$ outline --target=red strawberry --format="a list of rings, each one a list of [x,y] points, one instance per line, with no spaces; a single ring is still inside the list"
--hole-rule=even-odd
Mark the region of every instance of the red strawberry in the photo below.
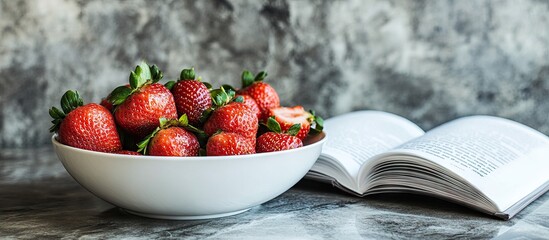
[[[270,152],[286,150],[291,149],[298,148],[303,146],[302,140],[294,136],[288,134],[282,133],[268,132],[258,137],[256,145],[256,153],[266,152]]]
[[[117,154],[130,155],[142,155],[139,152],[127,150],[120,150],[113,153]]]
[[[195,80],[195,73],[193,68],[182,70],[179,81],[177,81],[171,90],[173,94],[178,114],[181,115],[186,114],[190,124],[198,125],[203,112],[207,109],[211,107],[212,104],[208,87],[203,83],[198,80]]]
[[[182,115],[182,117],[178,119],[168,120],[164,118],[159,119],[159,127],[146,137],[143,141],[138,144],[139,150],[137,151],[146,154],[158,156],[196,156],[199,154],[200,146],[198,138],[192,133],[189,131],[194,131],[203,135],[202,131],[188,124],[188,120],[186,115]]]
[[[197,156],[199,152],[200,146],[198,140],[195,135],[184,129],[180,127],[172,127],[160,130],[151,140],[149,144],[148,151],[148,155],[161,156]]]
[[[210,137],[207,143],[206,148],[206,154],[209,156],[217,156],[236,155],[251,154],[255,153],[254,145],[252,145],[248,138],[236,133],[225,132],[221,132]]]
[[[293,125],[297,124],[301,124],[300,129],[296,136],[301,139],[305,138],[309,132],[311,127],[311,124],[314,120],[314,116],[310,113],[304,110],[303,106],[296,106],[292,107],[282,107],[274,108],[270,109],[269,114],[270,116],[274,116],[276,121],[280,124],[281,131],[288,131]]]
[[[261,112],[261,116],[258,120],[265,121],[269,116],[269,109],[279,107],[280,105],[280,100],[278,95],[274,88],[267,83],[261,81],[267,76],[267,72],[261,72],[257,74],[254,79],[252,72],[246,71],[242,72],[242,82],[243,88],[237,93],[248,95],[252,97],[256,102]]]
[[[238,98],[234,98],[234,91],[230,90],[227,93],[222,86],[220,89],[216,89],[211,92],[214,106],[214,109],[204,125],[204,132],[209,136],[211,136],[217,132],[220,131],[237,133],[247,138],[252,139],[254,143],[258,128],[258,122],[257,115],[251,111],[247,105],[241,102],[237,102]]]
[[[57,132],[59,142],[71,146],[94,151],[107,152],[113,152],[122,149],[121,143],[112,114],[103,106],[93,103],[83,105],[83,101],[77,92],[68,90],[61,98],[61,104],[63,111],[53,107],[49,111],[50,116],[55,119],[51,122],[55,125],[50,128],[50,132]]]
[[[236,102],[232,102],[213,111],[213,112],[204,125],[204,130],[207,135],[211,136],[218,131],[231,132],[239,134],[247,138],[255,138],[258,127],[258,122],[257,115],[250,111],[249,107],[242,103]]]
[[[107,98],[103,98],[100,103],[100,105],[104,107],[111,112],[113,111],[114,107],[112,103],[107,100]]]
[[[260,120],[261,116],[261,112],[259,108],[259,107],[254,99],[248,95],[244,95],[238,94],[234,97],[239,98],[237,97],[242,97],[242,103],[243,103],[249,107],[251,111],[255,113]]]
[[[155,128],[159,126],[158,119],[163,118],[173,119],[177,118],[177,112],[173,96],[169,90],[164,86],[155,82],[162,78],[162,74],[155,65],[150,67],[143,61],[130,76],[130,89],[124,86],[117,87],[110,95],[109,101],[117,106],[114,111],[116,123],[125,131],[139,138],[143,137],[155,130]]]

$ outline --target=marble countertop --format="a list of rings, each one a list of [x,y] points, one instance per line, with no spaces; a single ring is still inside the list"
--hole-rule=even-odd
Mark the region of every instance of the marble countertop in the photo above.
[[[486,238],[513,239],[518,237],[533,238],[549,238],[549,194],[543,195],[511,220],[503,221],[451,203],[428,197],[409,195],[389,194],[359,198],[344,193],[329,185],[303,180],[281,196],[241,214],[217,219],[194,221],[174,221],[143,218],[126,213],[96,197],[78,185],[67,173],[50,148],[42,149],[2,150],[0,154],[0,237],[30,239],[57,238],[126,238],[143,239],[188,237],[194,239],[371,239],[402,238],[406,239],[421,238]]]

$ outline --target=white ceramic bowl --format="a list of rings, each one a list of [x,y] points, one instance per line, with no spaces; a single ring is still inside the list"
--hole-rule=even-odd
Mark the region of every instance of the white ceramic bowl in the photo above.
[[[235,156],[205,157],[174,157],[138,156],[102,153],[80,149],[61,144],[52,136],[54,149],[65,168],[78,183],[98,197],[133,214],[154,218],[175,219],[203,219],[227,216],[243,212],[272,199],[289,189],[307,173],[319,156],[326,138],[323,134],[314,141],[300,148],[285,151]]]

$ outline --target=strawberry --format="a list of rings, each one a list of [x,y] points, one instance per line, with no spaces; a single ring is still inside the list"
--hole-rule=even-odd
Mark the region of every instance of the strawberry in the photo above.
[[[242,97],[242,103],[243,103],[249,107],[251,111],[255,113],[260,120],[261,116],[261,112],[259,108],[259,107],[254,99],[248,95],[237,94],[235,97],[238,98],[238,97]]]
[[[107,98],[103,98],[100,103],[100,105],[104,107],[111,112],[114,110],[114,107],[112,103],[107,100]]]
[[[207,85],[199,80],[195,80],[195,72],[193,68],[189,69],[182,69],[180,76],[180,80],[176,82],[171,90],[173,94],[178,114],[181,115],[186,114],[190,124],[198,125],[200,122],[200,118],[205,110],[211,107],[212,103],[209,90]]]
[[[244,137],[254,140],[258,129],[258,119],[256,114],[252,112],[248,106],[241,102],[234,101],[234,92],[230,91],[227,93],[223,88],[212,91],[212,98],[216,107],[204,125],[204,132],[209,136],[211,136],[218,131],[233,132],[241,135]]]
[[[206,154],[209,156],[217,156],[236,155],[251,154],[255,153],[254,145],[250,142],[248,138],[236,133],[226,132],[221,132],[216,134],[209,138],[206,147]]]
[[[173,96],[167,88],[157,82],[162,78],[162,72],[154,65],[150,67],[143,61],[130,75],[130,88],[123,86],[118,87],[111,92],[109,100],[115,107],[114,114],[116,122],[123,130],[139,138],[142,138],[154,130],[159,126],[158,119],[163,118],[173,119],[177,118],[177,111]]]
[[[274,117],[269,117],[266,122],[267,128],[272,132],[267,132],[258,137],[256,143],[256,152],[260,153],[263,152],[269,152],[286,150],[296,148],[303,146],[302,140],[296,136],[301,129],[300,123],[292,125],[288,130],[281,130],[281,125],[276,121]]]
[[[283,133],[268,132],[263,134],[258,138],[257,137],[256,150],[257,153],[279,151],[291,149],[298,148],[303,146],[302,140],[295,136]]]
[[[304,139],[310,131],[311,124],[314,120],[314,116],[310,113],[304,110],[303,106],[296,106],[292,107],[284,107],[272,108],[269,112],[269,116],[274,116],[276,121],[279,123],[282,131],[286,131],[295,124],[300,124],[301,126],[299,131],[296,136],[301,139]]]
[[[142,142],[138,144],[139,148],[138,152],[144,152],[142,153],[156,156],[196,156],[199,154],[200,146],[198,138],[192,133],[190,131],[202,132],[202,131],[188,124],[188,120],[186,115],[182,115],[178,120],[168,120],[164,118],[159,119],[160,126],[145,138]]]
[[[152,139],[149,146],[148,151],[149,155],[162,156],[197,156],[199,151],[200,147],[199,143],[196,137],[191,133],[180,127],[171,127],[166,129],[160,130]]]
[[[61,101],[62,111],[54,107],[49,110],[49,114],[55,120],[51,121],[54,125],[50,128],[50,132],[57,132],[59,142],[71,146],[94,151],[107,152],[113,152],[122,149],[121,143],[112,114],[103,106],[93,103],[83,105],[83,101],[78,92],[69,90],[62,96]]]
[[[252,72],[247,71],[243,71],[242,76],[242,89],[237,93],[251,96],[256,102],[261,112],[261,116],[258,120],[265,121],[269,116],[269,110],[280,106],[280,100],[278,95],[274,88],[267,83],[263,82],[264,79],[267,75],[267,73],[263,71],[257,74],[254,79]]]

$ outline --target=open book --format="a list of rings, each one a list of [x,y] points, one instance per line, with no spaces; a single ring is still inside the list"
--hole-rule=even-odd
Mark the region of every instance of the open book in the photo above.
[[[390,192],[404,192],[428,195],[455,202],[507,220],[511,218],[530,203],[549,189],[549,138],[541,133],[521,124],[502,118],[487,116],[474,116],[457,119],[425,132],[412,122],[393,114],[376,111],[359,111],[342,115],[326,120],[324,125],[328,138],[321,155],[306,177],[317,180],[330,182],[335,186],[359,196]]]

